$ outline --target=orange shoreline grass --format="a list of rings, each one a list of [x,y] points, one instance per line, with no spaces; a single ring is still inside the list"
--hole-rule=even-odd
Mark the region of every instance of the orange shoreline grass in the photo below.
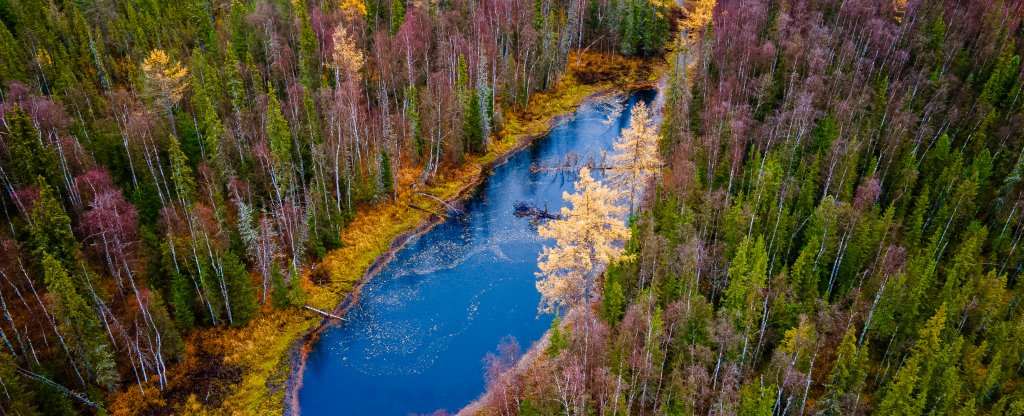
[[[323,316],[301,309],[276,310],[268,303],[259,315],[244,328],[198,328],[185,337],[186,348],[182,361],[169,368],[167,390],[189,384],[188,376],[196,369],[207,364],[198,361],[200,345],[207,355],[223,356],[224,364],[241,369],[241,381],[216,386],[225,399],[217,409],[207,408],[194,393],[180,403],[169,403],[154,383],[144,384],[141,392],[138,386],[126,383],[122,391],[109,398],[108,409],[114,415],[141,414],[172,406],[174,413],[197,415],[226,415],[283,414],[289,389],[297,393],[298,385],[289,386],[295,349],[301,354],[308,341],[315,339],[317,329],[325,324]],[[604,82],[584,85],[576,83],[575,72],[603,62],[618,67],[624,74],[618,80],[634,80],[628,84],[649,83],[662,68],[654,68],[646,75],[641,68],[651,62],[640,59],[610,58],[594,53],[587,53],[577,59],[575,53],[570,59],[570,70],[556,88],[546,92],[534,93],[524,111],[507,112],[502,131],[493,137],[487,153],[481,156],[467,155],[461,165],[445,167],[424,191],[446,201],[458,200],[476,186],[486,172],[549,131],[563,116],[572,112],[589,97],[621,87],[623,83]],[[358,289],[368,278],[368,270],[393,249],[393,241],[415,230],[429,228],[431,214],[414,208],[410,204],[444,213],[444,207],[433,199],[416,194],[409,188],[418,173],[415,169],[404,168],[399,171],[399,192],[395,201],[357,207],[355,218],[340,232],[344,247],[330,251],[315,267],[328,267],[329,283],[317,286],[310,278],[314,267],[303,271],[302,284],[309,294],[306,304],[327,311],[343,309],[345,298],[358,296]]]

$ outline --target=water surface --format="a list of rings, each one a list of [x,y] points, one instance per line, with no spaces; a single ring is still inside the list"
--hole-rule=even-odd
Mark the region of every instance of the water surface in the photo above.
[[[629,123],[629,111],[638,99],[650,104],[656,92],[644,89],[622,100],[622,112],[617,114],[607,105],[587,104],[578,109],[576,115],[494,170],[465,204],[464,215],[450,219],[411,241],[362,289],[359,302],[348,311],[345,322],[322,333],[309,355],[297,401],[303,414],[386,415],[424,414],[442,409],[454,413],[477,398],[484,390],[482,358],[495,348],[504,336],[514,336],[525,350],[545,332],[552,317],[536,313],[540,297],[535,288],[536,261],[543,243],[529,219],[513,217],[513,205],[519,200],[547,206],[555,213],[563,205],[562,192],[572,190],[574,176],[548,170],[535,170],[530,167],[560,165],[569,154],[598,158],[602,151],[611,152],[611,143]]]

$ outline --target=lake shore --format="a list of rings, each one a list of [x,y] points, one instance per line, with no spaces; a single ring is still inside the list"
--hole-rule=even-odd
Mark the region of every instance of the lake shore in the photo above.
[[[657,88],[654,82],[642,82],[625,85],[605,87],[589,94],[578,100],[574,100],[575,104],[569,111],[550,116],[543,130],[521,135],[515,139],[514,145],[505,149],[492,160],[482,163],[476,175],[469,181],[460,186],[453,196],[445,200],[446,204],[458,207],[471,195],[493,169],[503,164],[513,156],[531,145],[538,139],[545,137],[550,130],[568,120],[581,105],[599,100],[609,95],[626,94],[639,90]],[[445,220],[445,216],[431,215],[428,219],[412,230],[404,233],[395,238],[386,252],[380,255],[370,266],[357,286],[332,313],[343,317],[351,307],[357,302],[363,286],[371,280],[410,240],[428,231]],[[299,341],[292,349],[292,372],[288,382],[288,392],[285,399],[285,414],[298,414],[298,392],[302,385],[302,377],[308,354],[321,333],[337,323],[336,319],[324,319],[322,323]]]
[[[548,330],[520,356],[513,367],[508,370],[518,375],[525,374],[548,348],[550,342],[551,330]],[[474,416],[482,413],[491,391],[484,391],[477,399],[465,406],[457,412],[457,416]],[[646,85],[646,87],[656,90],[658,94],[655,100],[654,113],[659,114],[665,101],[664,92],[667,78],[663,73],[657,80]],[[571,328],[583,312],[578,307],[569,310],[560,323],[560,328]]]
[[[440,169],[434,182],[414,191],[410,188],[418,172],[408,168],[399,170],[399,193],[394,201],[359,207],[354,219],[342,230],[343,247],[332,251],[303,273],[302,285],[309,293],[307,305],[340,316],[358,300],[359,290],[409,239],[426,231],[444,219],[440,214],[445,208],[438,200],[449,204],[457,202],[476,187],[489,171],[545,134],[587,100],[609,93],[652,87],[665,66],[661,58],[628,60],[618,57],[615,63],[621,76],[602,82],[578,84],[572,67],[560,85],[546,92],[535,93],[524,110],[507,112],[501,131],[493,136],[488,152],[481,156],[467,156],[461,164]],[[296,414],[295,398],[301,385],[301,371],[309,346],[330,322],[321,315],[302,309],[276,310],[268,303],[248,326],[241,328],[205,328],[194,330],[186,336],[185,354],[180,362],[169,369],[168,386],[163,390],[152,384],[119,392],[110,398],[109,409],[113,414],[189,413],[230,414]],[[601,60],[603,55],[589,54],[573,60],[585,67]],[[319,284],[314,283],[314,277],[329,277]],[[215,373],[202,379],[196,374]]]

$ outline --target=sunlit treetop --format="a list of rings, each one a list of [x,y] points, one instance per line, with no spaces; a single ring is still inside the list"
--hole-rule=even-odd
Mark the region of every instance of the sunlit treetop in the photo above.
[[[188,85],[187,77],[189,73],[188,68],[183,66],[178,61],[172,61],[164,51],[160,49],[154,49],[147,58],[143,61],[142,69],[146,76],[146,80],[154,91],[162,96],[172,104],[176,104],[182,97],[184,91]]]

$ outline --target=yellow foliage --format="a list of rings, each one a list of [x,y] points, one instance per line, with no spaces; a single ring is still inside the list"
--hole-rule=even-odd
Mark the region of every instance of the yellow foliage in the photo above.
[[[692,37],[696,37],[702,32],[712,19],[714,9],[718,0],[689,0],[685,7],[685,17],[682,22],[683,29],[686,30],[687,34]]]
[[[38,48],[37,53],[37,60],[41,66],[48,66],[46,67],[52,66],[52,59],[50,55],[45,48]]]
[[[651,119],[651,114],[646,105],[641,102],[635,105],[632,111],[630,128],[623,131],[620,137],[614,144],[615,154],[611,156],[609,160],[612,167],[609,178],[614,185],[625,191],[629,199],[629,206],[631,210],[635,207],[635,202],[650,176],[658,171],[662,165],[658,145],[659,137],[655,126]]]
[[[285,390],[283,385],[290,372],[288,352],[294,342],[323,322],[320,315],[300,309],[277,310],[266,304],[261,313],[244,328],[199,328],[188,334],[183,360],[168,370],[168,388],[190,384],[189,375],[202,365],[198,348],[223,359],[225,364],[242,368],[242,381],[228,388],[226,396],[218,409],[205,408],[200,398],[192,397],[185,403],[166,403],[154,381],[144,385],[145,396],[137,388],[125,389],[111,398],[108,408],[115,415],[144,414],[162,406],[171,405],[182,414],[247,415],[282,415]],[[398,197],[395,201],[360,207],[355,217],[342,231],[343,247],[329,252],[315,270],[330,277],[324,285],[311,284],[309,272],[302,276],[302,285],[309,292],[308,305],[325,310],[332,310],[358,285],[368,267],[388,249],[395,238],[422,223],[430,214],[410,206],[414,205],[437,212],[444,211],[437,202],[412,191],[410,186],[420,173],[407,168],[399,171]],[[519,119],[520,126],[516,129],[519,139],[506,133],[482,156],[468,156],[459,166],[448,166],[424,191],[442,199],[454,198],[470,188],[480,177],[483,165],[492,162],[524,139],[548,131],[550,117],[573,110],[585,97],[610,85],[578,85],[570,81],[547,93],[535,94],[528,107],[528,115],[507,113],[507,124]],[[154,51],[149,68],[177,67],[187,75],[187,70],[171,62],[162,51]],[[355,0],[346,2],[363,4]]]
[[[630,232],[621,218],[627,209],[617,203],[624,192],[608,187],[593,179],[588,168],[582,168],[575,186],[575,193],[564,192],[563,197],[570,206],[561,208],[562,219],[553,220],[538,228],[538,234],[543,238],[555,239],[555,247],[543,247],[538,264],[540,271],[536,274],[540,279],[536,285],[542,296],[541,311],[552,312],[561,307],[574,305],[581,301],[588,301],[595,271],[617,258],[621,252],[621,247],[617,244],[629,237]]]
[[[355,40],[350,36],[345,28],[340,24],[336,27],[332,38],[334,46],[332,53],[333,66],[336,71],[336,77],[340,79],[342,74],[348,77],[356,77],[363,67],[365,63],[365,58],[360,48],[355,44]]]
[[[188,85],[187,77],[189,70],[176,61],[172,61],[162,49],[154,49],[144,61],[142,67],[148,85],[166,104],[175,105],[180,100],[185,89]]]
[[[367,10],[365,2],[362,0],[343,0],[340,8],[345,14],[351,17],[354,15],[363,16],[367,16]]]
[[[902,22],[903,15],[905,14],[907,5],[907,0],[893,0],[893,8],[896,22]]]

